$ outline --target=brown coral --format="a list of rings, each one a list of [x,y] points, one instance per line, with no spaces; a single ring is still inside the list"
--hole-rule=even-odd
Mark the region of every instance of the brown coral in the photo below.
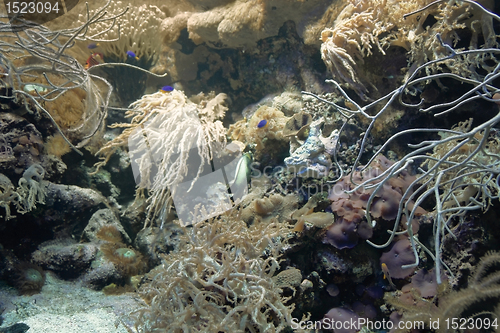
[[[60,158],[62,156],[71,151],[71,148],[63,137],[58,133],[57,133],[52,136],[47,137],[46,142],[44,145],[45,150],[47,154],[51,154]]]
[[[241,210],[241,219],[250,224],[258,222],[268,222],[273,220],[277,220],[284,223],[290,221],[291,219],[292,212],[296,210],[298,205],[298,198],[294,195],[282,196],[278,194],[274,194],[270,196],[262,198],[256,198],[249,203],[246,207]]]
[[[247,129],[244,136],[248,142],[255,145],[255,152],[254,159],[267,165],[269,165],[282,159],[283,155],[288,153],[289,149],[289,142],[288,138],[284,137],[283,132],[286,123],[288,119],[283,113],[275,108],[263,105],[252,116],[248,123]],[[259,127],[258,124],[263,120],[268,121],[264,127]]]

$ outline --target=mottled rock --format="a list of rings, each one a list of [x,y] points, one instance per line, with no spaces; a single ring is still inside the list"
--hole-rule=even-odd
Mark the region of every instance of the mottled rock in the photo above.
[[[54,271],[59,276],[64,279],[73,279],[78,277],[87,271],[90,267],[92,262],[96,257],[98,249],[94,244],[82,244],[74,243],[70,240],[66,241],[52,241],[41,245],[32,255],[32,261],[43,268]]]
[[[95,236],[103,226],[114,226],[121,233],[122,241],[126,244],[130,244],[132,241],[129,236],[125,231],[119,220],[110,208],[102,209],[97,211],[93,214],[83,232],[82,237],[81,236],[82,241],[91,242],[96,241],[99,237]]]

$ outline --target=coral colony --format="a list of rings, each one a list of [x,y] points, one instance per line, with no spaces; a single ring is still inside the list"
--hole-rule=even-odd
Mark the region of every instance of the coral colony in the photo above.
[[[78,331],[155,332],[456,332],[461,331],[500,332],[500,110],[500,5],[494,1],[448,0],[358,0],[316,1],[236,0],[201,3],[188,0],[137,4],[110,0],[101,9],[84,2],[47,25],[34,24],[21,15],[0,15],[0,332],[27,330],[56,331],[78,316]],[[54,309],[55,297],[63,304]]]

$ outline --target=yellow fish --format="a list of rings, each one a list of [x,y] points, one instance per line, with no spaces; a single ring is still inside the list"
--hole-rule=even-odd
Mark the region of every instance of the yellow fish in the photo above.
[[[390,274],[389,270],[386,264],[384,263],[382,263],[381,266],[382,271],[384,275],[383,279],[387,279],[392,288],[397,289],[392,280]]]

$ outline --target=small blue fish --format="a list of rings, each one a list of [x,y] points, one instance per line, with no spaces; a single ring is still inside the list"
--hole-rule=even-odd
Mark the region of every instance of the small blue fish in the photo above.
[[[129,58],[136,58],[134,59],[139,60],[139,56],[138,58],[135,53],[132,51],[127,51],[126,53]]]
[[[91,43],[87,45],[87,48],[91,50],[96,48],[100,45],[97,43]]]
[[[262,128],[266,126],[267,126],[268,122],[268,121],[264,119],[265,120],[262,120],[258,123],[257,128]]]
[[[173,87],[166,85],[167,86],[163,86],[160,90],[160,92],[165,93],[167,93],[173,91],[174,89]]]

